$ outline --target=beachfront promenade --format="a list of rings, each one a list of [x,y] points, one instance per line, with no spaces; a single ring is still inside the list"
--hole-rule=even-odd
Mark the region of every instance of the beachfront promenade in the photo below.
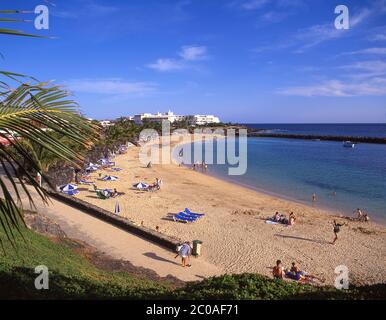
[[[122,230],[63,203],[51,198],[50,206],[45,206],[41,201],[36,200],[37,211],[51,219],[59,225],[69,238],[76,240],[81,240],[116,259],[120,259],[131,262],[134,266],[150,269],[156,272],[159,276],[164,277],[171,275],[183,281],[195,281],[212,276],[222,274],[222,270],[200,258],[191,258],[192,268],[182,268],[180,264],[180,258],[174,259],[175,255],[174,253],[155,244]],[[26,199],[22,199],[26,209],[28,207]],[[39,199],[36,195],[33,199]]]

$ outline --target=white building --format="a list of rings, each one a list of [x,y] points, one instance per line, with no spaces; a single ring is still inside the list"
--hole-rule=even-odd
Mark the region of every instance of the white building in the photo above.
[[[104,121],[99,121],[100,125],[105,128],[105,127],[112,126],[113,124],[111,121],[107,120],[102,120]]]
[[[192,125],[199,125],[216,124],[220,123],[220,119],[217,117],[213,115],[193,115],[191,116],[187,116],[187,118],[188,122]]]
[[[185,116],[180,115],[176,115],[172,112],[170,110],[166,113],[161,113],[153,114],[147,113],[139,114],[134,116],[134,122],[139,125],[140,125],[145,121],[154,122],[158,122],[160,123],[165,120],[170,122],[173,123],[177,121],[185,120]]]
[[[155,114],[147,113],[139,114],[134,116],[134,121],[137,125],[141,125],[145,121],[161,123],[163,121],[168,121],[172,123],[180,121],[186,121],[192,125],[203,125],[216,123],[220,123],[220,119],[218,117],[211,115],[176,115],[169,110],[167,113],[159,113]]]

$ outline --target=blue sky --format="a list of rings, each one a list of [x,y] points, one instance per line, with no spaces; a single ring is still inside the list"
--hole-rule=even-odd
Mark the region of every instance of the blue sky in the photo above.
[[[152,112],[172,110],[176,113],[207,113],[219,115],[223,121],[266,123],[386,122],[386,0],[345,0],[341,1],[321,0],[181,0],[174,1],[158,0],[50,0],[50,29],[43,31],[34,30],[33,23],[20,24],[16,28],[53,37],[52,39],[33,39],[2,36],[0,50],[4,57],[0,62],[0,70],[10,70],[34,76],[41,80],[54,80],[70,89],[86,115],[93,118],[106,119],[148,111]],[[345,4],[350,9],[350,30],[335,30],[335,6]],[[2,8],[32,10],[45,0],[14,1],[2,1]],[[34,19],[34,13],[25,13],[25,19]]]

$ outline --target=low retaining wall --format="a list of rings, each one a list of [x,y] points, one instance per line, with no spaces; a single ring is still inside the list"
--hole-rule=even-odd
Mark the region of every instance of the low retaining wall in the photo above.
[[[137,225],[124,218],[118,216],[113,214],[108,211],[84,201],[67,195],[55,192],[49,191],[48,190],[48,194],[52,197],[62,202],[80,210],[94,217],[106,222],[119,228],[123,230],[141,237],[164,247],[173,251],[176,251],[176,246],[180,243],[174,239],[149,229]]]

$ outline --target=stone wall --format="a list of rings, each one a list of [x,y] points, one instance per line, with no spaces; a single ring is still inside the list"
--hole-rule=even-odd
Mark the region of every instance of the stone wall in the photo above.
[[[55,192],[49,191],[49,195],[54,198],[58,200],[82,211],[92,216],[117,227],[130,233],[134,234],[168,249],[175,252],[177,246],[181,243],[176,239],[172,238],[155,231],[139,226],[128,220],[96,206],[82,200],[63,194]]]

